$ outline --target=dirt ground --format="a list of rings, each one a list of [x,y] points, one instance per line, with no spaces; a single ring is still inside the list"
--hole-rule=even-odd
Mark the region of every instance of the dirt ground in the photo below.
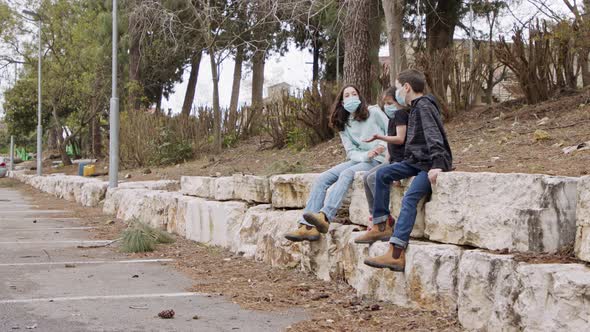
[[[175,267],[194,280],[192,291],[214,294],[221,294],[229,300],[247,309],[266,311],[280,311],[289,308],[298,308],[308,313],[311,319],[293,325],[287,331],[462,331],[453,314],[434,311],[413,310],[398,307],[387,303],[358,298],[352,288],[342,281],[338,282],[326,282],[318,280],[314,276],[294,270],[269,267],[265,264],[241,257],[218,247],[209,247],[178,237],[176,242],[168,245],[159,245],[154,253],[126,254],[131,258],[175,258]],[[17,189],[29,196],[40,209],[56,209],[73,211],[74,216],[82,219],[84,226],[99,227],[93,230],[93,238],[105,240],[117,239],[126,226],[123,222],[115,220],[111,223],[112,217],[105,215],[97,208],[85,208],[73,203],[58,199],[10,179],[0,179],[0,187],[9,187]],[[87,253],[91,257],[93,249],[86,248]],[[116,243],[111,246],[113,250],[118,250]]]
[[[454,166],[460,171],[478,172],[482,171],[497,172],[537,173],[553,175],[578,176],[590,174],[590,149],[566,154],[561,149],[590,141],[590,88],[580,93],[560,98],[536,105],[522,105],[514,102],[502,104],[493,107],[481,106],[464,113],[449,122],[446,126],[454,157]],[[535,139],[536,130],[545,131],[549,136]]]

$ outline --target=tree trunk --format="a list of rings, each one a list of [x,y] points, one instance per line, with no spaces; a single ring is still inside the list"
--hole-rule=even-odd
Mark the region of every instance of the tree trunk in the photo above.
[[[164,87],[163,84],[160,84],[157,88],[157,92],[156,107],[156,111],[160,113],[164,113],[161,108]]]
[[[389,64],[390,86],[394,85],[398,75],[401,70],[405,69],[407,62],[405,52],[405,46],[403,40],[403,12],[405,5],[405,0],[383,0],[382,2],[387,30],[389,53]]]
[[[371,90],[373,73],[373,67],[371,61],[371,46],[372,37],[371,24],[374,24],[376,8],[376,1],[372,0],[347,0],[342,3],[345,14],[344,39],[345,49],[343,75],[344,84],[352,84],[358,87],[359,93],[367,99],[369,103],[373,102]]]
[[[52,127],[51,127],[48,132],[48,147],[50,151],[54,151],[57,150],[57,133],[56,128]]]
[[[458,23],[459,19],[459,12],[461,4],[461,0],[426,0],[426,5],[428,9],[426,13],[426,42],[427,50],[432,58],[437,58],[434,54],[452,46],[455,27]],[[447,100],[447,90],[449,83],[449,76],[451,68],[450,60],[443,57],[437,57],[441,59],[439,75],[432,75],[432,84],[431,88],[434,94],[446,104]]]
[[[379,61],[379,51],[381,43],[381,38],[382,26],[381,22],[383,17],[380,14],[380,7],[379,0],[371,0],[370,6],[369,33],[369,43],[368,47],[369,59],[371,66],[371,79],[370,77],[371,87],[370,94],[366,99],[371,103],[376,103],[380,96],[383,90],[383,87],[380,80],[382,66]]]
[[[55,108],[53,108],[52,113],[53,116],[56,124],[58,135],[57,134],[58,148],[62,162],[64,166],[68,166],[72,165],[72,162],[70,158],[67,154],[66,146],[65,141],[63,135],[63,128],[60,121]]]
[[[100,120],[99,116],[95,116],[91,122],[91,139],[92,144],[91,145],[92,153],[93,157],[98,159],[102,157],[102,137],[100,127]]]
[[[590,49],[584,49],[580,52],[579,57],[583,86],[585,87],[590,85],[590,74],[589,61],[589,57]]]
[[[215,51],[212,49],[209,50],[213,87],[213,101],[214,123],[214,151],[218,153],[221,152],[222,147],[221,134],[221,114],[219,96],[219,81],[217,63],[215,59]]]
[[[589,66],[590,44],[590,0],[583,0],[584,7],[584,11],[582,15],[583,21],[581,24],[583,24],[583,28],[582,30],[584,34],[583,39],[584,46],[581,51],[579,55],[579,60],[580,62],[583,85],[585,87],[590,85],[590,70]]]
[[[319,61],[320,55],[321,43],[319,39],[319,33],[318,29],[315,29],[313,35],[313,56],[312,75],[312,79],[314,86],[316,85],[319,80]]]
[[[181,114],[185,117],[189,117],[191,112],[195,95],[200,65],[201,60],[202,56],[202,51],[200,50],[191,58],[191,69],[189,77],[188,84],[182,108]]]
[[[242,76],[242,67],[244,56],[244,46],[240,44],[237,48],[236,53],[234,64],[233,81],[232,85],[232,89],[229,109],[228,122],[230,126],[228,129],[231,133],[236,134],[237,112],[240,92],[240,88]]]
[[[256,123],[256,120],[262,111],[264,105],[263,98],[264,76],[265,63],[266,51],[259,49],[254,54],[252,60],[252,86],[251,107],[251,111],[248,118],[248,123],[247,130],[250,135],[253,129],[252,125]]]
[[[136,23],[133,15],[131,15],[128,24],[128,29],[130,36],[129,59],[129,79],[130,89],[128,89],[128,108],[136,110],[140,108],[141,83],[140,68],[140,62],[141,58],[140,51],[140,37],[138,33],[133,30]]]
[[[489,105],[493,104],[493,93],[494,73],[495,69],[494,62],[494,43],[492,33],[493,35],[493,29],[495,21],[495,15],[494,20],[490,23],[490,27],[488,41],[488,50],[487,69],[486,86],[485,93],[487,101]]]

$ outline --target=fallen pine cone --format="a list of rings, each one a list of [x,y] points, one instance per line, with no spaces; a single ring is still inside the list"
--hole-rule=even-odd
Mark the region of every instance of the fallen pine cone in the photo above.
[[[161,311],[158,315],[159,317],[163,319],[169,319],[173,318],[175,314],[174,310],[170,309],[171,310],[167,310]]]

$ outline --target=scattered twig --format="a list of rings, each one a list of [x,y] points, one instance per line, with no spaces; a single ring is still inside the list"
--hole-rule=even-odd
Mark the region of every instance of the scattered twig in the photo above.
[[[148,309],[148,307],[146,306],[129,306],[130,309],[134,309],[141,310]]]
[[[43,251],[47,256],[50,262],[52,261],[52,259],[49,253],[44,249],[43,250]]]
[[[120,238],[113,240],[105,244],[99,245],[84,246],[80,245],[76,247],[78,248],[83,249],[91,249],[107,247],[116,242],[120,241],[122,239]]]

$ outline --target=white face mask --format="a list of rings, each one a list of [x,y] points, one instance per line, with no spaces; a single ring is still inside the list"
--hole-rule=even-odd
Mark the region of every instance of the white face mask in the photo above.
[[[404,91],[403,87],[396,89],[396,100],[399,104],[403,106],[407,106],[406,101],[405,101],[407,93]]]
[[[389,118],[393,118],[395,114],[395,113],[398,109],[396,105],[394,104],[390,104],[392,105],[384,105],[384,110],[386,114]]]
[[[343,100],[343,105],[344,109],[350,113],[354,113],[357,110],[361,103],[360,98],[357,96],[351,96],[344,99]]]

